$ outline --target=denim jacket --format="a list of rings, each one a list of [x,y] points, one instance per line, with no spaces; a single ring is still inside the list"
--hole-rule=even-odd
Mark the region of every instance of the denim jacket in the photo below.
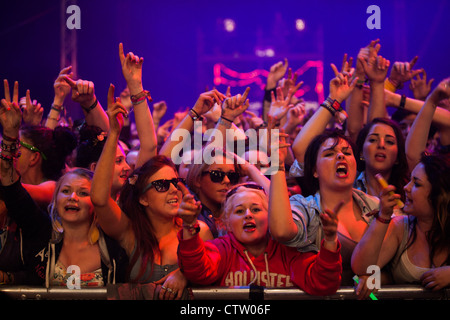
[[[288,246],[295,247],[301,252],[318,251],[320,247],[320,242],[323,237],[323,235],[319,213],[322,212],[319,190],[316,194],[306,197],[299,194],[295,195],[290,198],[290,202],[294,221],[297,225],[298,231],[294,238],[283,243]],[[361,209],[362,217],[369,225],[373,218],[373,216],[367,217],[366,214],[374,210],[379,208],[379,202],[378,198],[369,195],[357,189],[353,189],[353,199]]]

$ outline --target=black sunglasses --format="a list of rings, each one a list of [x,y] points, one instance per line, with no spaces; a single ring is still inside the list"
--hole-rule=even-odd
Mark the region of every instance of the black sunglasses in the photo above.
[[[221,183],[224,179],[226,175],[230,181],[231,184],[237,184],[239,180],[240,176],[239,173],[235,172],[225,172],[218,170],[212,170],[208,171],[205,171],[201,173],[205,174],[209,173],[210,178],[212,182],[219,183]]]
[[[154,187],[157,192],[165,192],[170,189],[170,184],[173,184],[178,190],[179,188],[177,184],[181,181],[184,185],[185,183],[185,179],[181,178],[175,178],[170,180],[164,179],[156,180],[152,182],[149,183],[144,189],[142,193],[143,194],[148,190]]]
[[[242,184],[235,187],[229,190],[226,195],[226,200],[228,200],[228,198],[235,194],[240,187],[243,187],[256,190],[262,190],[265,194],[265,191],[263,187],[259,185],[251,183],[246,183],[248,184]]]

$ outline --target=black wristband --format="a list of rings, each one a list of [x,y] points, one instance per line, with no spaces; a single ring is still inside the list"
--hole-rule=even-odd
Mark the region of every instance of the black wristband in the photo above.
[[[401,97],[399,108],[403,109],[405,108],[406,100],[406,95],[403,94]]]
[[[221,117],[221,118],[231,123],[233,123],[233,121],[222,116]]]
[[[98,101],[96,98],[95,101],[91,106],[87,108],[82,108],[88,113],[98,105]]]
[[[270,90],[265,89],[264,92],[264,98],[263,100],[268,102],[272,102],[271,93],[276,91],[276,88],[272,89],[268,89]]]

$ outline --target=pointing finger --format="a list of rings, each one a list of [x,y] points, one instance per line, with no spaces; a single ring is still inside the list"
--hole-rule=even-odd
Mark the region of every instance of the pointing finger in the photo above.
[[[74,81],[70,78],[67,76],[63,76],[63,78],[72,88],[73,89],[77,89],[77,85],[75,81]]]
[[[418,59],[418,56],[415,56],[410,62],[410,68],[411,70],[417,61]]]

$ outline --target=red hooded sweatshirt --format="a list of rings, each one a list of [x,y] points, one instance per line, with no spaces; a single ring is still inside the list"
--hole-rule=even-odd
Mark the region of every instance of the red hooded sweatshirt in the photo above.
[[[268,287],[297,287],[311,295],[333,295],[339,287],[341,282],[342,263],[339,244],[336,252],[329,251],[323,247],[322,241],[320,253],[308,252],[304,253],[298,251],[294,248],[286,246],[270,238],[264,253],[257,257],[252,256],[236,239],[233,233],[205,242],[197,235],[187,240],[182,240],[182,229],[178,234],[179,241],[178,254],[178,264],[188,280],[195,284],[219,286],[248,286],[252,284]]]

